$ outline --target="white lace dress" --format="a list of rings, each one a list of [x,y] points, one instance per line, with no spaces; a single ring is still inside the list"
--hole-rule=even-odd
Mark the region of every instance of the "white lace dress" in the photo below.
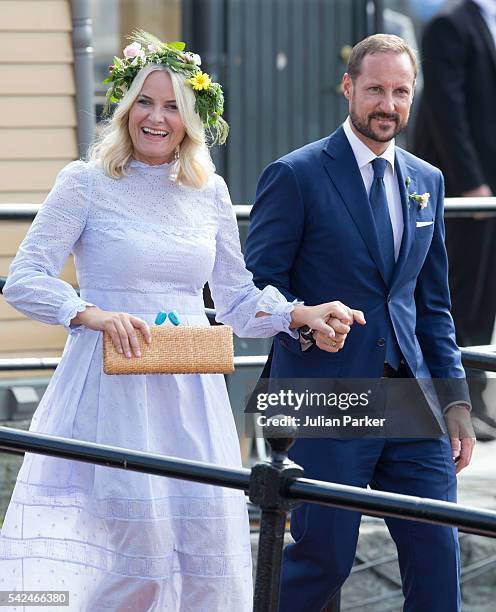
[[[111,180],[95,163],[73,162],[64,169],[37,216],[12,265],[4,293],[7,302],[30,317],[46,323],[64,325],[70,333],[62,359],[33,418],[32,431],[237,467],[241,465],[237,437],[223,375],[106,376],[102,370],[101,333],[70,325],[71,319],[89,303],[103,309],[130,312],[152,323],[158,310],[177,310],[182,324],[206,325],[201,288],[209,281],[219,320],[232,326],[239,336],[268,337],[289,329],[291,306],[273,286],[259,292],[245,268],[240,249],[237,226],[226,185],[216,174],[202,190],[179,186],[170,179],[170,165],[149,166],[133,160],[125,177]],[[252,588],[249,531],[244,495],[238,491],[37,455],[26,454],[0,536],[0,590],[69,590],[71,611],[116,611],[247,612],[251,610]],[[74,254],[81,297],[66,283],[57,278],[71,250]],[[255,318],[257,311],[269,312],[271,316]],[[15,607],[11,610],[40,610],[33,607]]]

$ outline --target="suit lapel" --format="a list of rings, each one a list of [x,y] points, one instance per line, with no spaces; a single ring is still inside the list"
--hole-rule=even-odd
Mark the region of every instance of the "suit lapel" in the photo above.
[[[371,209],[361,174],[354,155],[342,127],[339,127],[329,138],[321,155],[323,164],[331,180],[341,196],[371,255],[371,256],[385,281],[384,265],[381,254]]]
[[[395,172],[398,182],[402,208],[404,225],[402,240],[399,255],[396,264],[391,285],[392,286],[400,274],[405,263],[413,243],[415,223],[416,214],[415,216],[416,207],[414,202],[410,202],[407,194],[416,192],[415,171],[408,167],[401,150],[397,148],[395,150]],[[410,183],[408,189],[406,186],[406,177],[410,178]]]

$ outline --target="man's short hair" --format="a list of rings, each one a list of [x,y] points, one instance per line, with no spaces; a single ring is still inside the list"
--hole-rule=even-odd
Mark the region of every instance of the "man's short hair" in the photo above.
[[[380,53],[392,53],[399,54],[406,53],[410,58],[414,72],[414,80],[416,79],[418,70],[416,54],[414,50],[399,36],[387,34],[374,34],[362,40],[353,47],[348,60],[347,73],[354,82],[360,74],[362,61],[365,56]]]

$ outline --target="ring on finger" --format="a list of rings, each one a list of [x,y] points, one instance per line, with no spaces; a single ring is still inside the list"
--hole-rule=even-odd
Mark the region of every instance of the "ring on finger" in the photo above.
[[[337,342],[334,340],[332,340],[330,344],[331,344],[331,347],[335,348],[337,346]]]

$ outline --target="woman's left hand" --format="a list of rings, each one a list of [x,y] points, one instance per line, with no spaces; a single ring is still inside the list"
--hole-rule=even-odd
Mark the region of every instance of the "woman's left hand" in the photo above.
[[[336,352],[342,348],[352,325],[355,321],[361,325],[365,325],[366,322],[362,311],[350,308],[338,301],[335,301],[314,306],[297,305],[291,313],[291,329],[302,327],[306,325],[319,334],[320,339],[319,347],[330,352]]]

